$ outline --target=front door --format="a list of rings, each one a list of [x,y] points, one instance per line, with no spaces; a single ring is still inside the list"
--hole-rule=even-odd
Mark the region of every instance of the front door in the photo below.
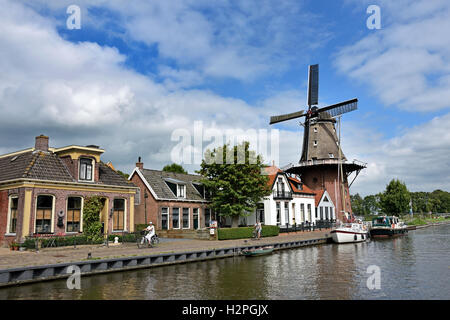
[[[198,208],[194,208],[193,211],[193,224],[194,230],[197,230],[199,226],[199,210]]]

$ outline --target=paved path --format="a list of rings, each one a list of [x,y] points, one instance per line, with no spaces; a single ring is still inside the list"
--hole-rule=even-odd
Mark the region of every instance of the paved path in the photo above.
[[[302,232],[284,234],[274,237],[263,238],[259,240],[244,239],[234,240],[213,241],[203,240],[194,240],[190,239],[174,241],[163,241],[153,248],[138,249],[135,243],[128,243],[107,247],[100,245],[89,245],[77,246],[76,248],[70,247],[50,248],[42,249],[38,252],[32,251],[12,251],[8,248],[0,248],[0,269],[4,269],[18,267],[62,263],[85,260],[90,252],[93,258],[108,258],[132,256],[138,256],[162,253],[169,253],[212,249],[233,247],[257,244],[277,243],[322,238],[329,236],[330,229],[320,231]]]

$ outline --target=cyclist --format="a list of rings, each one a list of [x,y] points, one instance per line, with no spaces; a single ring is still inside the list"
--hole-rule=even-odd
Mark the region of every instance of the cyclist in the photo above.
[[[155,229],[153,223],[150,221],[148,226],[143,230],[148,232],[147,233],[146,236],[145,236],[149,243],[151,243],[151,240],[152,238],[155,234]]]

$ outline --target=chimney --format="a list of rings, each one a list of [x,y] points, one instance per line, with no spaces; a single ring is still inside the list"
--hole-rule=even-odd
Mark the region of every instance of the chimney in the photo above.
[[[48,151],[49,143],[49,137],[42,134],[41,135],[36,137],[35,140],[35,150],[43,151],[46,152]]]
[[[140,169],[141,171],[143,168],[143,163],[141,161],[141,157],[138,157],[138,162],[136,163],[136,167]]]

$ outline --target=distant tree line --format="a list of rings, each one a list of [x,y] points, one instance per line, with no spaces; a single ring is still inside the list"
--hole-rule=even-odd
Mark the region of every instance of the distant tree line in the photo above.
[[[357,215],[392,214],[405,214],[410,212],[410,202],[411,200],[413,213],[446,213],[450,212],[450,193],[439,189],[432,192],[409,192],[405,184],[397,179],[392,179],[384,191],[374,195],[369,195],[363,198],[359,194],[351,195],[351,202],[353,213]]]

